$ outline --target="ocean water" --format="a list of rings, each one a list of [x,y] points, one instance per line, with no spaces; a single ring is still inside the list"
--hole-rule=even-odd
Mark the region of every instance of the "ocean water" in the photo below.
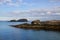
[[[0,40],[60,40],[60,32],[53,31],[49,31],[39,30],[41,31],[34,30],[30,30],[22,29],[9,26],[11,25],[22,24],[22,22],[0,22]]]

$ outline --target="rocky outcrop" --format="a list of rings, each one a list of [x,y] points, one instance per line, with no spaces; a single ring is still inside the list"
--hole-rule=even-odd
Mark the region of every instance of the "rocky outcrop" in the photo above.
[[[52,20],[50,21],[46,21],[46,24],[49,25],[60,25],[60,21],[58,20]]]
[[[40,20],[35,20],[30,23],[33,25],[40,25]]]
[[[47,21],[42,22],[39,20],[35,20],[31,22],[31,24],[26,23],[17,25],[11,25],[11,26],[20,28],[31,29],[36,29],[39,30],[37,29],[42,30],[40,29],[45,30],[49,30],[60,31],[60,22],[56,21],[57,22]]]

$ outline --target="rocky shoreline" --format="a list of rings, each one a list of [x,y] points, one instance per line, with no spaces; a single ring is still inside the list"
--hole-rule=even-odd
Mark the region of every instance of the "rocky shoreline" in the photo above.
[[[17,25],[12,25],[10,26],[20,28],[26,29],[30,29],[43,30],[49,30],[60,31],[60,21],[55,20],[51,21],[46,21],[42,22],[39,20],[35,20],[31,22],[31,24],[26,23]]]

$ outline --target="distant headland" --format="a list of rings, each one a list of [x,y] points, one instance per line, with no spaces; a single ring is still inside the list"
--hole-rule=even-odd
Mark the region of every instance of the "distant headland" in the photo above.
[[[35,20],[30,23],[32,24],[27,23],[15,25],[11,25],[11,26],[19,28],[29,29],[33,29],[42,30],[49,30],[60,31],[60,20],[55,20],[45,21]]]

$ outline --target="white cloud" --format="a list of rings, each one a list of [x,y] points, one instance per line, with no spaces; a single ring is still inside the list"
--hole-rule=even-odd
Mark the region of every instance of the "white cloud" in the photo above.
[[[20,12],[20,10],[16,10],[9,13],[15,14],[19,14]]]
[[[26,10],[20,11],[22,10],[15,10],[10,13],[15,14],[20,15],[18,14],[25,15],[29,15],[33,16],[36,15],[34,16],[43,15],[58,15],[59,12],[60,14],[60,7],[54,7],[56,8],[46,9],[36,9]]]
[[[56,15],[60,15],[60,13],[56,13]]]
[[[0,17],[0,20],[8,20],[15,19],[26,18],[30,20],[39,19],[48,19],[49,17],[52,18],[51,15],[58,15],[59,17],[60,13],[60,7],[53,7],[55,8],[47,9],[37,9],[25,10],[15,10],[9,13],[9,17]]]
[[[14,0],[16,1],[12,0],[0,0],[0,5],[3,4],[9,5],[12,6],[19,6],[22,2],[22,0]]]

